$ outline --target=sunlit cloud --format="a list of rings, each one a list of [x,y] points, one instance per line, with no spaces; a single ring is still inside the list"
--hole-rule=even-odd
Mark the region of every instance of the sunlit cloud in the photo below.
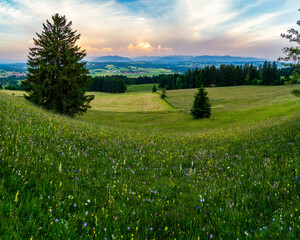
[[[133,56],[135,54],[141,55],[140,54],[154,55],[161,54],[165,55],[166,53],[168,54],[172,54],[174,49],[166,47],[162,47],[161,45],[156,46],[152,46],[149,41],[142,41],[142,40],[135,43],[131,43],[127,46],[127,50],[132,54],[133,52]]]
[[[88,52],[90,52],[95,54],[99,53],[97,54],[101,54],[105,53],[104,54],[113,52],[114,50],[112,48],[108,47],[100,48],[94,47],[87,45],[83,45],[79,46],[83,49],[84,49]]]

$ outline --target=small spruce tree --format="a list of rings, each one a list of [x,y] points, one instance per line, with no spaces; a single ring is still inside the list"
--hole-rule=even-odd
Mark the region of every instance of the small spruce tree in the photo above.
[[[157,88],[155,83],[152,88],[152,92],[155,93],[153,92],[157,92]]]
[[[40,106],[53,111],[71,116],[87,111],[90,101],[95,97],[92,95],[86,96],[85,93],[91,84],[91,77],[88,76],[89,71],[85,66],[86,63],[80,61],[86,56],[85,50],[81,50],[79,46],[75,45],[81,36],[71,29],[72,22],[67,22],[66,17],[55,13],[52,17],[53,24],[47,20],[46,24],[43,24],[43,30],[41,34],[37,34],[37,39],[33,39],[35,47],[30,48],[28,59],[28,74],[25,81],[23,81],[24,89],[29,93],[25,98]]]
[[[209,99],[207,95],[208,94],[206,90],[205,90],[202,85],[198,90],[198,91],[195,95],[193,105],[191,110],[191,114],[192,114],[194,118],[209,118],[211,114],[211,105],[209,101]]]
[[[166,96],[166,89],[164,88],[162,88],[162,92],[161,97],[163,100]]]
[[[297,96],[295,97],[300,97],[300,90],[299,89],[296,89],[292,90],[292,95]]]

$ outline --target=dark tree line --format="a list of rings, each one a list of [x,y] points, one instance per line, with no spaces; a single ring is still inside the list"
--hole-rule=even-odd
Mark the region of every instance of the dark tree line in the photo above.
[[[13,76],[3,77],[5,78],[0,78],[0,83],[4,84],[5,85],[18,85],[21,81],[25,79],[25,76],[19,76],[11,75]]]
[[[4,78],[0,78],[0,89],[5,88],[3,89],[12,90],[24,90],[24,84],[23,86],[22,82],[25,78],[25,76],[17,76],[13,75]]]
[[[108,76],[100,77],[102,76],[98,76],[93,78],[93,81],[89,89],[91,91],[96,91],[112,93],[124,93],[126,90],[125,78],[128,78],[125,76]]]
[[[137,78],[128,78],[129,82],[125,84],[139,85],[140,84],[149,84],[158,83],[160,78],[160,75],[157,75],[153,76],[141,76]]]
[[[197,88],[203,85],[204,87],[215,86],[226,86],[249,85],[280,85],[284,83],[284,81],[280,76],[275,62],[271,63],[266,61],[264,64],[257,67],[252,64],[246,64],[242,66],[238,65],[221,65],[218,69],[214,66],[206,66],[205,68],[201,69],[196,68],[192,70],[190,69],[184,74],[176,74],[166,75],[160,76],[159,83],[159,87],[169,89],[174,89]]]

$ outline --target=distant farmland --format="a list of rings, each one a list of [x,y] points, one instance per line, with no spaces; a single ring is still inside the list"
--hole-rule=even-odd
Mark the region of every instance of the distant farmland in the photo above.
[[[122,75],[126,76],[130,78],[135,78],[141,76],[152,76],[162,74],[171,74],[175,72],[173,71],[168,69],[160,68],[145,68],[133,66],[124,67],[120,67],[112,64],[108,64],[105,68],[91,69],[89,74],[93,77],[98,76],[105,76]]]

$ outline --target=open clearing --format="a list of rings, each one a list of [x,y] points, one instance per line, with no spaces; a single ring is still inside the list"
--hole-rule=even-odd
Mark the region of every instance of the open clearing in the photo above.
[[[146,93],[124,94],[106,94],[102,93],[90,92],[89,94],[95,95],[95,98],[92,103],[92,110],[97,111],[121,112],[140,112],[159,111],[163,111],[172,110],[173,108],[168,104],[160,98],[159,94],[155,93]]]

